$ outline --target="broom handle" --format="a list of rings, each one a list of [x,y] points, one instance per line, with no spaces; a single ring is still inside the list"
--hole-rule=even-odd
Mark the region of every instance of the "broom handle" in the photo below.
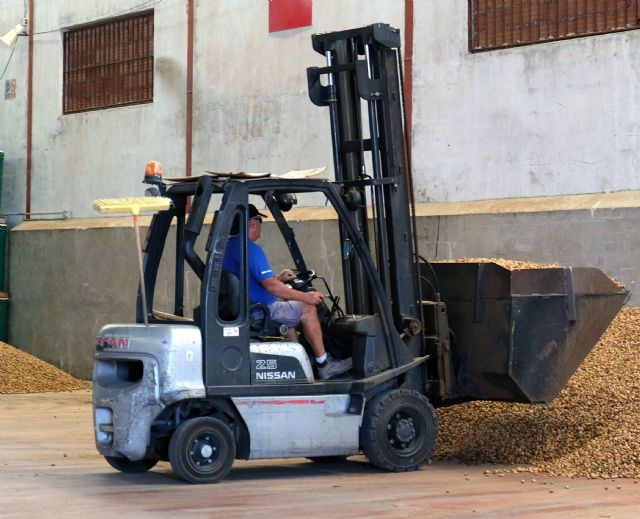
[[[140,281],[140,286],[142,298],[143,318],[145,326],[149,325],[148,324],[147,307],[146,295],[146,291],[144,279],[143,262],[141,246],[139,227],[139,214],[133,214],[134,225],[136,238],[136,248],[138,260],[138,266]]]

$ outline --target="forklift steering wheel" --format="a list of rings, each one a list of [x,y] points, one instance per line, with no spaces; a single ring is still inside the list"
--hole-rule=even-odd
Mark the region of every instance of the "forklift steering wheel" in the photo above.
[[[308,271],[301,272],[297,272],[295,278],[294,276],[294,280],[299,280],[306,281],[315,279],[317,276],[315,271],[313,270],[306,270]]]
[[[302,272],[297,272],[295,277],[287,282],[292,288],[301,291],[305,291],[311,287],[311,282],[317,278],[316,272],[313,270],[309,270]]]

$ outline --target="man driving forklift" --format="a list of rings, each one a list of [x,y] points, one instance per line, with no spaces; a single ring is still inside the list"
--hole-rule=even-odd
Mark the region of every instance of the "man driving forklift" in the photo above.
[[[268,216],[259,212],[253,204],[249,204],[248,223],[249,246],[248,250],[249,272],[249,297],[251,304],[262,303],[269,308],[271,319],[289,327],[286,339],[298,342],[296,327],[300,324],[304,335],[314,354],[319,377],[323,381],[345,373],[352,368],[352,358],[340,360],[332,358],[325,350],[321,328],[316,308],[324,299],[324,293],[317,291],[301,292],[290,287],[284,283],[295,278],[294,272],[286,268],[278,276],[274,276],[271,266],[261,246],[255,242],[260,238],[262,221]],[[241,239],[239,235],[239,216],[237,214],[232,226],[222,267],[239,277],[241,270]]]

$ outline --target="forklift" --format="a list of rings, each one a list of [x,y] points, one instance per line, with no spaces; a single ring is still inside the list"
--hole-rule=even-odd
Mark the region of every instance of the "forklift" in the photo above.
[[[628,293],[596,269],[557,268],[509,271],[493,263],[433,264],[420,257],[405,123],[399,31],[384,23],[312,36],[313,49],[324,57],[327,65],[307,69],[310,100],[330,110],[334,179],[287,176],[206,173],[197,177],[165,179],[156,174],[146,180],[169,204],[153,216],[144,246],[144,268],[138,293],[136,323],[105,325],[98,334],[94,358],[93,395],[96,448],[111,466],[125,473],[146,472],[159,461],[169,461],[176,475],[191,483],[214,483],[226,476],[235,459],[287,458],[340,459],[363,453],[374,467],[393,472],[417,470],[431,458],[439,431],[434,407],[478,398],[522,402],[548,402],[561,390],[621,307]],[[248,242],[249,203],[268,210],[297,275],[290,286],[306,292],[323,283],[329,296],[317,307],[326,348],[335,358],[352,358],[353,370],[335,379],[319,380],[309,357],[309,344],[287,340],[287,327],[271,319],[268,308],[248,300]],[[296,239],[296,222],[286,215],[300,199],[324,203],[332,217],[322,223],[340,256],[331,272],[320,272]],[[222,268],[233,222],[238,222],[243,266],[238,276]]]

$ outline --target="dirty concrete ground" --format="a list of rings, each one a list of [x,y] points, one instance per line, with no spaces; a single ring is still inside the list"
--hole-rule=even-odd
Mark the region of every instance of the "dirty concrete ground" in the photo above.
[[[419,471],[402,474],[383,473],[368,466],[363,457],[354,457],[343,463],[316,464],[304,459],[247,461],[237,461],[227,478],[216,485],[196,486],[183,483],[174,476],[168,463],[161,463],[146,474],[126,475],[112,470],[94,449],[90,391],[19,395],[0,395],[0,517],[115,517],[174,516],[241,518],[247,517],[278,518],[378,517],[485,518],[507,517],[530,518],[558,517],[567,518],[640,518],[640,481],[622,479],[617,481],[560,478],[529,474],[485,474],[497,467],[464,465],[453,462],[435,462]]]

